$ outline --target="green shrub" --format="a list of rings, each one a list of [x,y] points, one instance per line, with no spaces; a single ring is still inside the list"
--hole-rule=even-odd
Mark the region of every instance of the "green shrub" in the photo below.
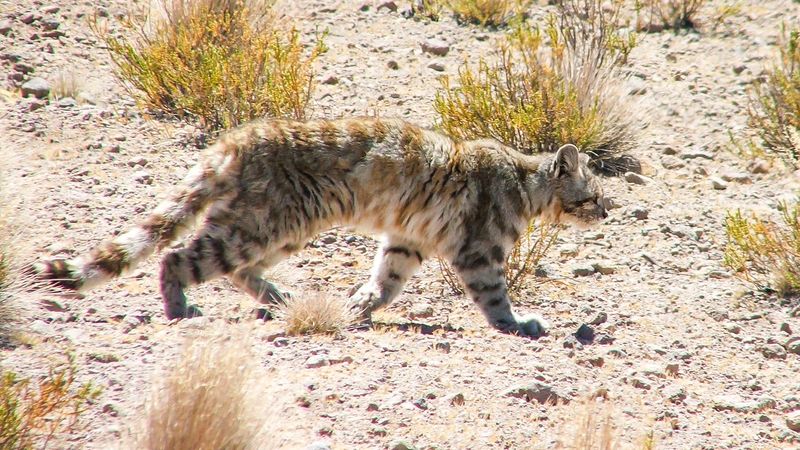
[[[66,367],[51,369],[47,376],[38,381],[19,377],[13,372],[3,370],[0,374],[0,450],[11,450],[44,449],[55,435],[61,433],[73,433],[86,424],[81,422],[82,415],[93,401],[99,396],[100,392],[89,383],[76,387],[76,368],[71,356]]]
[[[724,254],[724,264],[744,279],[763,289],[775,290],[780,296],[787,296],[800,292],[800,204],[789,205],[784,203],[781,207],[782,225],[765,220],[754,215],[746,217],[739,211],[729,213],[725,220],[727,242]]]
[[[145,107],[180,117],[189,116],[198,118],[205,127],[212,130],[229,128],[254,118],[268,116],[304,119],[314,89],[313,62],[324,49],[321,37],[309,52],[303,48],[298,30],[281,31],[273,16],[271,3],[254,0],[166,0],[164,17],[160,18],[151,11],[145,16],[129,15],[128,26],[134,37],[115,37],[95,24],[94,28],[107,45],[116,68],[117,75]]]
[[[791,164],[796,164],[800,153],[800,72],[800,31],[793,30],[787,34],[784,29],[780,49],[780,57],[777,63],[767,74],[765,81],[755,82],[751,90],[748,112],[749,124],[755,131],[762,141],[765,152],[779,156]]]

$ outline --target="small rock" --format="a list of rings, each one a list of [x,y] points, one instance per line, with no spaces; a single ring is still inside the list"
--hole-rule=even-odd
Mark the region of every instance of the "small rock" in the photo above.
[[[449,44],[439,39],[429,39],[421,43],[422,51],[436,56],[445,56],[449,52],[450,48]]]
[[[682,403],[687,397],[687,394],[684,388],[680,386],[670,385],[663,389],[663,394],[671,403],[678,404]]]
[[[629,210],[629,215],[634,218],[638,220],[646,220],[649,216],[649,211],[647,208],[640,206],[636,206]]]
[[[392,450],[416,450],[416,447],[409,443],[403,440],[397,440],[389,444],[389,449]]]
[[[121,360],[117,355],[110,353],[93,353],[87,356],[90,360],[102,363],[106,363],[117,362]]]
[[[387,67],[393,70],[398,70],[399,68],[399,64],[398,62],[394,60],[391,60],[387,62]]]
[[[743,64],[737,64],[732,67],[732,70],[735,75],[740,75],[743,71],[747,69],[747,66]]]
[[[731,411],[747,413],[759,412],[766,409],[774,408],[776,404],[774,399],[767,397],[762,397],[757,400],[747,400],[735,395],[723,395],[713,398],[713,408],[718,411]]]
[[[587,322],[591,325],[599,325],[606,322],[607,320],[607,314],[604,312],[597,312],[594,317],[590,320]]]
[[[685,167],[686,163],[682,160],[674,156],[668,155],[661,158],[661,164],[665,169],[672,170],[679,169]]]
[[[447,341],[438,341],[440,342],[436,342],[433,346],[434,349],[440,351],[444,353],[450,353],[451,349],[451,344]]]
[[[27,82],[22,85],[21,88],[23,96],[33,96],[37,98],[45,98],[49,95],[50,91],[50,85],[45,79],[37,77],[33,77]]]
[[[785,322],[782,322],[780,326],[780,331],[790,335],[793,333],[789,324]]]
[[[642,185],[648,184],[652,179],[643,175],[638,174],[633,172],[626,172],[624,175],[624,179],[629,183],[635,184]]]
[[[135,157],[130,160],[126,164],[130,167],[135,167],[139,166],[143,167],[147,165],[148,163],[147,159],[143,157]]]
[[[133,176],[134,180],[140,183],[148,185],[152,184],[153,179],[151,175],[146,171],[138,171],[133,174]]]
[[[587,276],[591,275],[595,273],[595,268],[591,264],[583,263],[579,263],[577,264],[573,264],[570,269],[571,273],[576,277],[583,276]]]
[[[58,21],[54,19],[45,19],[47,20],[42,20],[40,23],[41,28],[46,31],[50,31],[58,29],[60,25],[59,21]]]
[[[427,410],[428,406],[427,402],[425,398],[421,398],[414,400],[412,403],[418,408],[422,410]]]
[[[709,152],[697,149],[693,149],[688,151],[681,154],[680,157],[684,159],[701,159],[714,160],[714,154]]]
[[[747,169],[753,174],[764,174],[768,173],[770,168],[770,164],[768,161],[761,159],[755,159],[748,165]]]
[[[24,24],[28,25],[39,19],[40,17],[31,13],[29,13],[24,15],[18,20]]]
[[[329,245],[335,243],[337,239],[335,235],[329,234],[327,234],[320,239],[321,244]]]
[[[752,182],[749,174],[741,172],[723,172],[720,176],[724,181],[729,182],[734,182],[742,184],[748,184]]]
[[[795,337],[789,339],[784,345],[786,351],[793,354],[800,355],[800,337]]]
[[[574,244],[563,244],[559,249],[561,256],[568,257],[573,257],[578,255],[579,249],[578,245]]]
[[[430,64],[427,66],[435,71],[441,72],[445,71],[445,66],[442,64],[438,62],[434,62]]]
[[[739,334],[741,331],[741,327],[735,323],[727,322],[722,325],[724,329],[730,333],[735,334]]]
[[[108,414],[113,417],[115,417],[119,416],[119,408],[116,404],[112,403],[107,403],[103,406],[102,411],[103,413]]]
[[[562,347],[569,349],[577,348],[579,349],[583,347],[583,345],[579,342],[575,336],[576,335],[570,335],[566,336],[562,343]]]
[[[549,385],[539,382],[535,382],[529,385],[515,387],[506,392],[506,396],[523,399],[529,402],[535,401],[541,404],[545,404],[550,402],[565,403],[569,400],[564,396],[558,393]]]
[[[13,65],[13,70],[16,72],[23,74],[29,74],[34,71],[34,67],[28,64],[22,62],[18,62]]]
[[[409,312],[409,317],[413,319],[424,318],[428,318],[434,315],[434,311],[431,305],[427,303],[420,303],[414,305]]]
[[[599,273],[603,275],[609,275],[614,274],[617,270],[617,266],[611,262],[607,260],[599,260],[591,262],[591,264],[595,272]]]
[[[630,385],[636,388],[646,390],[652,389],[649,380],[642,377],[637,376],[634,376],[626,378],[626,382]]]
[[[339,78],[334,75],[329,75],[326,79],[322,81],[322,84],[329,85],[335,85],[339,83]]]
[[[451,395],[447,397],[446,398],[449,404],[453,406],[460,406],[464,405],[465,401],[464,395],[461,393],[457,393]]]
[[[331,450],[331,446],[328,442],[322,441],[316,441],[305,447],[305,450]]]
[[[322,355],[314,355],[310,357],[305,361],[305,368],[319,368],[325,366],[331,365],[330,360],[326,356]]]
[[[786,415],[786,424],[789,429],[795,432],[800,433],[800,410],[791,412]]]
[[[639,78],[635,77],[631,77],[627,82],[629,87],[628,95],[644,95],[647,91],[647,86],[644,81]]]
[[[678,376],[679,372],[679,367],[680,367],[678,363],[668,363],[665,367],[665,371],[667,375],[674,376]]]
[[[762,354],[762,355],[768,359],[785,359],[787,355],[786,349],[782,346],[778,344],[765,344],[758,349]]]
[[[69,108],[77,106],[77,102],[74,98],[70,97],[63,97],[58,100],[56,104],[59,108]]]
[[[709,178],[709,180],[712,188],[716,190],[723,190],[727,189],[728,185],[726,181],[719,177],[713,176]]]
[[[388,1],[379,5],[377,9],[379,11],[383,9],[387,9],[391,12],[396,12],[398,8],[397,4],[393,1]]]
[[[7,20],[3,20],[5,21],[0,21],[0,35],[7,36],[12,31],[13,27],[11,22]]]
[[[575,333],[575,337],[581,340],[592,342],[595,336],[595,333],[593,328],[586,324],[582,324]]]

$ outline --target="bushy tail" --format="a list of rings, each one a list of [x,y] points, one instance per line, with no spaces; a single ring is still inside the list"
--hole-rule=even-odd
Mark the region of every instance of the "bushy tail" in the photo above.
[[[41,261],[33,264],[32,269],[36,277],[62,289],[74,291],[87,290],[99,285],[132,269],[156,250],[170,244],[193,226],[198,216],[217,196],[219,187],[217,170],[222,169],[219,158],[225,156],[218,153],[201,162],[193,168],[181,184],[178,191],[158,205],[154,211],[143,221],[128,231],[102,243],[85,255],[70,259],[53,259]]]

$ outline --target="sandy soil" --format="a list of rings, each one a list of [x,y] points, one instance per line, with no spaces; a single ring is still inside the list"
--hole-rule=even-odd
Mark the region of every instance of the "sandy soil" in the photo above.
[[[303,448],[318,440],[322,448],[397,448],[398,440],[417,448],[553,448],[559,439],[569,439],[584,398],[603,389],[621,447],[636,447],[651,430],[658,449],[798,448],[800,434],[789,430],[786,417],[800,408],[800,356],[782,348],[800,333],[800,318],[789,315],[795,304],[753,292],[721,265],[726,212],[737,208],[775,215],[777,201],[798,191],[798,175],[776,167],[765,174],[748,172],[748,162],[731,153],[729,132],[740,137],[745,125],[746,89],[772,59],[781,23],[797,23],[800,6],[793,2],[743,0],[741,12],[713,31],[646,34],[629,59],[642,123],[641,140],[633,154],[644,163],[649,181],[642,185],[611,177],[604,182],[619,207],[596,229],[565,231],[543,264],[547,277],[533,281],[516,299],[518,311],[540,311],[553,324],[551,335],[535,340],[503,335],[490,329],[468,299],[452,293],[440,277],[436,261],[427,262],[399,299],[375,318],[382,323],[423,323],[457,330],[427,334],[396,327],[348,332],[339,337],[276,338],[282,326],[251,319],[252,301],[225,281],[211,282],[190,292],[208,317],[168,325],[157,293],[157,257],[127,276],[75,300],[59,300],[62,307],[46,306],[41,295],[24,296],[28,344],[2,349],[0,366],[30,376],[42,375],[57,355],[69,350],[77,356],[80,378],[104,388],[100,400],[88,411],[90,427],[74,436],[63,436],[50,448],[103,449],[116,445],[139,415],[154,377],[176,357],[185,341],[219,321],[250,329],[252,348],[263,370],[263,400],[275,403],[281,432],[264,438],[286,448]],[[0,0],[0,63],[0,140],[11,200],[24,227],[19,238],[37,254],[76,254],[143,217],[197,159],[195,127],[146,119],[114,77],[108,56],[86,24],[96,11],[113,17],[123,12],[126,1]],[[317,29],[329,29],[328,51],[320,61],[314,104],[314,117],[372,114],[401,117],[429,127],[435,119],[432,103],[439,75],[455,75],[462,60],[488,54],[499,32],[459,25],[450,17],[434,22],[404,19],[404,1],[395,12],[378,2],[305,0],[286,9],[309,40]],[[322,291],[344,299],[353,284],[366,280],[375,241],[335,229],[275,270],[275,279],[299,292]],[[82,84],[77,102],[22,99],[16,88],[34,75],[53,82],[61,72],[75,74]],[[423,53],[420,44],[435,37],[451,45],[446,57]],[[590,323],[600,337],[592,343],[577,342],[573,336],[580,325]],[[549,390],[562,400],[555,406],[517,395],[520,389],[533,395]],[[599,263],[607,274],[573,275]],[[534,6],[530,20],[539,21],[551,7]],[[310,358],[341,362],[313,369]],[[723,190],[713,188],[711,177],[726,177]],[[442,73],[428,66],[435,62],[444,66]]]

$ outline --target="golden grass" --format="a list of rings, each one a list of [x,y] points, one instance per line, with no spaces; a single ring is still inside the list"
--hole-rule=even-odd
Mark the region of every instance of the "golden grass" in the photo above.
[[[264,427],[271,419],[264,405],[270,405],[270,399],[259,398],[261,394],[256,387],[257,375],[255,357],[250,353],[247,336],[226,326],[206,335],[194,336],[185,346],[176,364],[167,370],[162,379],[156,382],[156,387],[145,405],[145,418],[136,431],[131,447],[140,450],[188,450],[255,449],[273,448],[274,437],[264,431]]]
[[[197,118],[204,127],[211,130],[226,129],[258,117],[282,117],[305,119],[315,85],[313,63],[324,48],[321,36],[309,51],[305,50],[297,30],[283,30],[275,17],[271,1],[247,0],[164,0],[163,11],[149,11],[143,15],[130,13],[127,20],[128,35],[116,36],[105,30],[95,20],[93,28],[108,47],[119,79],[146,108],[173,116]]]
[[[276,310],[276,318],[284,322],[287,334],[292,335],[321,334],[334,334],[339,333],[358,319],[357,313],[350,308],[346,302],[324,293],[317,293],[313,294],[305,294],[290,297],[283,305],[279,305]]]
[[[765,81],[756,81],[750,90],[748,111],[749,125],[759,136],[763,144],[763,150],[769,154],[780,156],[790,164],[795,165],[800,155],[800,30],[792,30],[788,32],[784,29],[781,36],[778,60],[767,73]]]
[[[10,371],[0,372],[0,450],[11,450],[45,449],[54,436],[64,433],[75,433],[87,425],[81,417],[101,392],[89,383],[77,387],[75,361],[69,356],[66,366],[49,369],[48,375],[38,380],[23,378]]]
[[[61,71],[55,75],[50,92],[50,96],[56,100],[69,97],[77,100],[77,97],[82,88],[80,81],[73,72],[65,71]]]
[[[488,27],[497,27],[505,25],[517,17],[523,17],[526,9],[532,4],[532,0],[443,0],[444,5],[453,11],[457,20],[468,23],[473,23]]]
[[[748,218],[739,211],[729,213],[724,222],[727,239],[724,255],[724,264],[744,279],[762,289],[772,289],[782,296],[800,293],[800,204],[789,205],[784,203],[780,205],[782,224],[766,220],[753,214]]]

